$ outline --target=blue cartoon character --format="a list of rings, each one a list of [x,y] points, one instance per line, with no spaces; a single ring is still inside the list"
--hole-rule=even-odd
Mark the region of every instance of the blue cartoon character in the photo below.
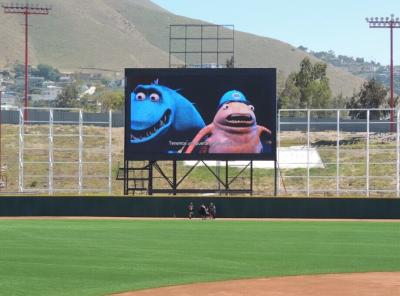
[[[270,137],[272,133],[269,129],[263,126],[257,125],[256,118],[254,111],[255,108],[250,103],[242,92],[236,90],[232,90],[227,92],[221,97],[218,109],[212,123],[207,126],[200,131],[193,140],[185,153],[240,153],[248,154],[263,153],[271,153],[271,144]]]
[[[200,130],[205,126],[204,121],[199,113],[192,103],[176,91],[165,86],[159,85],[157,80],[153,84],[145,85],[138,85],[135,90],[131,93],[131,107],[130,118],[131,122],[130,141],[133,144],[142,145],[148,152],[160,152],[175,153],[182,149],[196,134]]]

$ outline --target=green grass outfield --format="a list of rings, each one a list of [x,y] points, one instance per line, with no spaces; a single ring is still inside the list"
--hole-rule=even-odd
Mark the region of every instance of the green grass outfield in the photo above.
[[[117,220],[0,220],[0,295],[103,295],[116,292],[178,284],[232,279],[287,275],[329,273],[380,271],[400,271],[400,222],[363,222],[221,221],[157,220],[153,221]]]

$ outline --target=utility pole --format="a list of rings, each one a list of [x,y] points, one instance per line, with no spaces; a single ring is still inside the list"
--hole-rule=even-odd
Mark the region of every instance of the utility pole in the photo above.
[[[2,90],[0,86],[0,182],[2,182],[3,181],[2,174],[3,167],[2,162]],[[0,183],[0,191],[2,187]]]
[[[390,29],[390,109],[391,107],[390,116],[390,128],[393,133],[394,129],[394,107],[395,109],[394,102],[394,70],[393,47],[393,30],[400,27],[400,21],[398,16],[396,19],[392,13],[390,17],[383,18],[385,17],[376,17],[366,18],[370,28],[379,28]]]
[[[20,14],[24,15],[25,19],[25,25],[24,23],[25,29],[25,79],[24,100],[24,120],[28,122],[28,62],[28,27],[29,15],[48,15],[52,8],[48,5],[44,5],[24,3],[18,4],[2,4],[2,8],[4,9],[4,13],[9,14]]]

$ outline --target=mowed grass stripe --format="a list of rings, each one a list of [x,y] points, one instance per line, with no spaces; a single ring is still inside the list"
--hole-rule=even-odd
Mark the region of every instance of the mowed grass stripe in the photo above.
[[[400,223],[348,222],[310,222],[222,221],[131,221],[109,220],[1,220],[0,225],[0,295],[103,295],[114,292],[196,282],[283,275],[377,271],[400,271]]]

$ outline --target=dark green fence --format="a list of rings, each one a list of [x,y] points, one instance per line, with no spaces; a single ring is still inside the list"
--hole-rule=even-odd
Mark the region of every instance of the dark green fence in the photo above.
[[[198,217],[198,209],[202,203],[208,205],[212,202],[217,205],[217,217],[230,218],[320,218],[325,219],[329,218],[348,219],[400,219],[400,199],[385,199],[371,198],[367,199],[357,198],[255,198],[251,197],[243,198],[235,198],[209,197],[205,198],[175,197],[49,197],[0,197],[0,216],[98,216],[121,217],[186,217],[188,203],[193,201]]]

